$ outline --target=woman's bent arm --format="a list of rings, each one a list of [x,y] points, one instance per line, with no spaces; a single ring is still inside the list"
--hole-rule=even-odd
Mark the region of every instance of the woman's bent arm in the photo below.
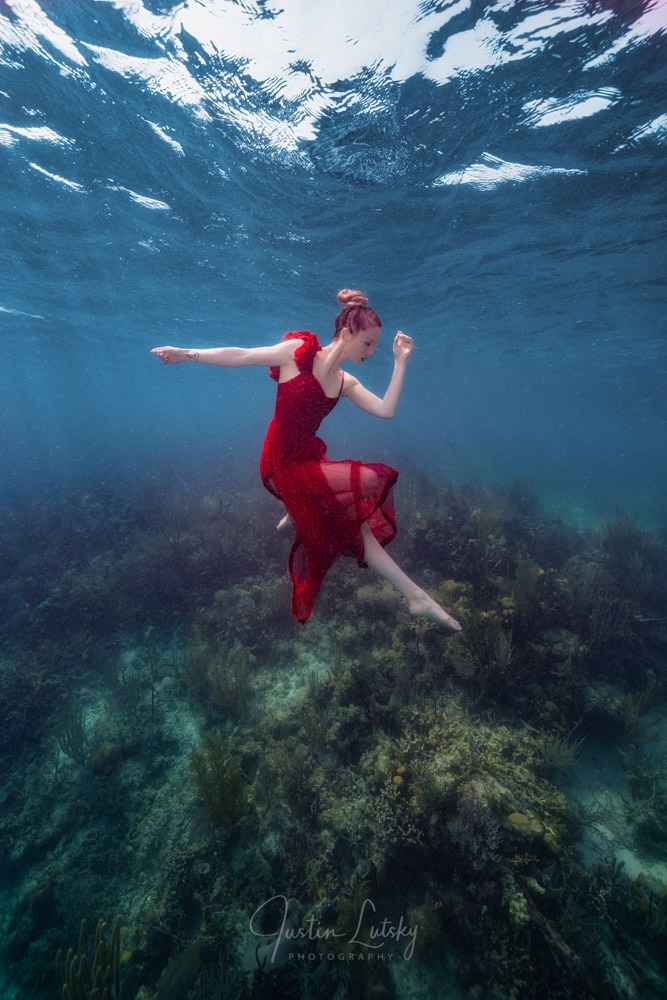
[[[385,419],[390,419],[395,416],[401,396],[405,372],[405,366],[397,366],[395,368],[387,390],[382,398],[369,391],[354,377],[346,373],[344,393],[353,403],[366,413]]]
[[[260,366],[279,366],[292,360],[295,349],[301,342],[296,339],[264,348],[225,347],[208,349],[186,349],[168,346],[153,349],[151,353],[157,354],[165,364],[174,364],[184,362],[193,362],[210,365],[233,368],[255,365]]]
[[[384,419],[390,419],[395,416],[400,400],[404,381],[406,365],[414,347],[413,339],[399,332],[394,341],[393,350],[395,361],[394,370],[388,387],[383,397],[379,397],[368,390],[355,378],[348,375],[345,381],[344,395],[352,402],[365,412]]]

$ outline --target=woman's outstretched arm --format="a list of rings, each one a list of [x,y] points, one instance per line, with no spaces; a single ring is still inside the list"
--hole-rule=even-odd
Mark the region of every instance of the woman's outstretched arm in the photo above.
[[[407,363],[414,347],[413,339],[398,331],[393,343],[394,363],[394,370],[388,388],[382,398],[369,391],[353,376],[346,374],[343,393],[352,402],[365,412],[384,419],[390,419],[394,417],[398,408],[402,391]]]
[[[193,362],[210,365],[233,368],[255,365],[260,366],[280,366],[292,360],[294,352],[300,341],[294,339],[268,347],[250,348],[226,347],[207,349],[186,349],[169,346],[155,348],[150,352],[159,356],[165,364],[174,364],[184,362]]]

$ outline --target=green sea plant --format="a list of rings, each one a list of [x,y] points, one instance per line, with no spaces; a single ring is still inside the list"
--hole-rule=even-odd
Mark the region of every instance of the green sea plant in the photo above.
[[[562,587],[559,595],[560,611],[567,628],[577,633],[590,650],[597,652],[606,647],[620,648],[622,641],[631,637],[631,610],[628,601],[619,597],[618,588],[599,552],[579,554],[569,559],[563,570]]]
[[[310,700],[304,700],[298,711],[298,720],[308,745],[317,751],[327,744],[329,729],[331,721],[331,715],[328,705],[317,706]]]
[[[636,845],[645,850],[662,850],[664,846],[664,831],[667,825],[667,789],[665,780],[667,753],[647,754],[636,745],[630,744],[627,750],[618,750],[621,762],[631,793],[631,799],[624,802],[625,819]]]
[[[232,647],[224,650],[213,662],[209,662],[208,673],[211,701],[219,711],[238,722],[247,718],[249,712],[251,697],[251,677],[250,673],[251,655],[248,649],[237,641]]]
[[[609,818],[612,811],[595,797],[592,797],[588,802],[578,798],[571,799],[574,810],[574,815],[582,829],[592,828],[598,824],[604,824],[609,822]]]
[[[82,919],[80,927],[78,952],[74,953],[70,948],[64,957],[61,949],[56,954],[56,975],[63,1000],[120,1000],[121,992],[120,961],[120,938],[121,918],[118,914],[113,921],[109,941],[106,934],[107,924],[102,918],[97,922],[92,963],[88,959],[86,953],[86,921]]]
[[[655,672],[649,668],[646,672],[646,684],[643,690],[628,696],[622,701],[622,715],[625,734],[630,740],[646,740],[648,736],[647,728],[640,722],[640,718],[649,712],[662,698],[664,691],[664,687],[657,679]]]
[[[268,757],[278,786],[281,790],[281,799],[293,815],[311,821],[318,811],[318,794],[312,779],[316,767],[312,749],[299,738],[291,737],[273,742],[269,748]]]
[[[131,666],[119,672],[114,694],[116,702],[124,714],[136,722],[140,717],[144,703],[144,680],[140,672]]]
[[[374,623],[394,620],[400,601],[396,591],[386,584],[365,584],[357,589],[355,595],[355,600],[358,611],[366,619]]]
[[[182,655],[182,670],[186,685],[194,699],[198,701],[204,700],[207,695],[209,682],[209,667],[213,654],[209,646],[199,635],[195,634],[186,645]]]
[[[339,896],[337,902],[337,912],[335,929],[336,935],[340,940],[339,949],[350,955],[354,950],[355,939],[367,944],[367,932],[365,928],[362,935],[357,935],[360,916],[364,909],[364,905],[371,895],[371,887],[368,880],[362,879],[353,887]]]
[[[537,598],[544,571],[537,563],[529,559],[523,559],[518,562],[513,578],[509,584],[509,589],[518,610],[526,611]]]
[[[157,1000],[181,1000],[186,997],[200,970],[201,941],[197,940],[191,944],[173,958],[171,960],[163,971],[158,984],[157,995]]]
[[[460,778],[449,765],[449,759],[443,763],[439,756],[425,761],[415,761],[412,766],[413,778],[413,806],[417,815],[421,815],[427,820],[439,812],[455,793]]]
[[[630,609],[627,603],[612,595],[606,595],[600,591],[594,598],[587,620],[587,628],[584,634],[591,648],[599,648],[607,644],[620,645],[620,641],[630,637],[631,619]]]
[[[613,518],[605,523],[601,532],[601,548],[606,554],[609,571],[614,579],[622,597],[638,605],[648,600],[654,585],[654,565],[659,565],[662,560],[657,548],[651,541],[650,536],[640,528],[637,516],[619,508]]]
[[[447,662],[462,680],[470,682],[470,693],[477,698],[481,697],[490,678],[494,674],[500,623],[495,613],[485,611],[479,606],[466,604],[464,608],[458,601],[455,610],[464,624],[464,630],[452,637],[449,641],[444,655]]]
[[[341,641],[338,638],[335,642],[334,653],[329,670],[328,677],[334,690],[339,689],[342,685],[343,679],[346,669],[343,660],[343,650]]]
[[[459,857],[477,873],[500,861],[503,836],[499,821],[493,814],[487,803],[473,793],[466,791],[459,800],[456,813],[447,825],[449,835]]]
[[[246,784],[239,761],[227,749],[220,733],[216,731],[209,731],[203,738],[201,748],[192,750],[190,761],[190,767],[200,794],[208,808],[213,827],[224,827],[230,831],[238,832],[242,823],[249,815],[250,809],[246,789]]]
[[[416,906],[410,907],[407,912],[407,917],[409,925],[416,930],[414,952],[415,959],[420,962],[427,956],[433,944],[440,938],[442,931],[439,909],[432,896],[427,892],[422,903]]]
[[[501,532],[502,513],[499,508],[488,504],[475,508],[471,513],[466,527],[471,536],[469,540],[469,552],[471,561],[470,570],[470,578],[481,584],[487,583],[494,569],[503,560],[504,552],[504,539]]]
[[[628,557],[626,577],[624,583],[627,597],[634,604],[639,606],[648,600],[652,591],[655,577],[653,569],[643,554],[639,552],[634,552]]]
[[[537,746],[538,755],[537,766],[542,770],[556,770],[572,766],[578,761],[578,750],[584,741],[585,737],[573,741],[568,738],[557,733],[546,733],[539,740]]]
[[[57,725],[55,734],[58,748],[67,756],[81,765],[85,763],[88,747],[86,729],[86,716],[84,711],[77,706],[73,706]]]
[[[646,670],[646,685],[642,691],[636,696],[637,706],[637,715],[644,715],[652,709],[661,700],[665,690],[664,685],[660,683],[657,678],[654,670]]]
[[[245,721],[248,717],[251,701],[251,666],[253,658],[249,650],[239,641],[223,645],[216,651],[197,633],[186,647],[183,654],[183,672],[186,683],[194,699],[209,707],[213,706],[219,712],[238,722]]]
[[[495,666],[502,671],[507,669],[512,662],[513,657],[512,630],[500,629],[497,635],[495,646]]]

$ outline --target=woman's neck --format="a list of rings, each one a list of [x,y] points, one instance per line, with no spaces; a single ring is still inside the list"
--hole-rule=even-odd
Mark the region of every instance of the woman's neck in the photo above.
[[[321,349],[317,356],[318,358],[321,375],[325,377],[338,370],[342,362],[345,359],[343,339],[339,338]]]

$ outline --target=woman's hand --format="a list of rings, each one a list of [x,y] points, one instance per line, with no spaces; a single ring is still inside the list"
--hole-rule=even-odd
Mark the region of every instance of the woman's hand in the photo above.
[[[414,348],[414,340],[400,331],[396,335],[393,345],[393,353],[396,362],[406,363],[410,356]]]
[[[188,360],[188,352],[183,349],[169,346],[159,347],[151,350],[151,353],[158,355],[165,364],[172,364],[182,362]]]

